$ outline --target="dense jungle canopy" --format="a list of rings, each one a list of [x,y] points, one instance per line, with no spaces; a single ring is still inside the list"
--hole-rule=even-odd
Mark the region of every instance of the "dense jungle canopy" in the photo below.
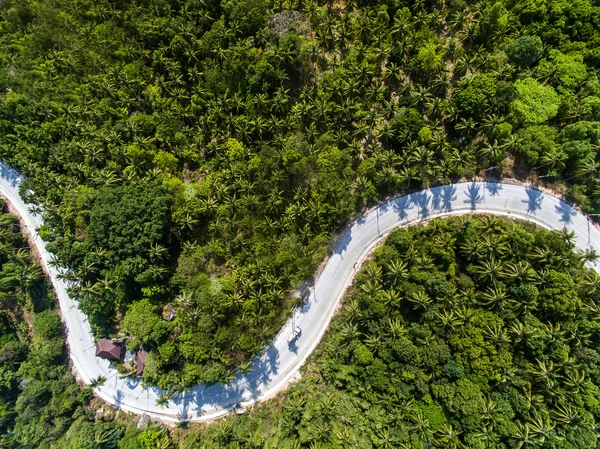
[[[243,416],[230,416],[217,423],[170,429],[154,424],[142,430],[135,427],[136,420],[91,404],[89,388],[80,392],[61,364],[63,351],[58,316],[52,311],[37,312],[28,349],[27,326],[2,328],[0,355],[13,354],[2,373],[1,393],[5,394],[7,380],[14,386],[2,410],[17,418],[13,425],[9,419],[0,420],[8,447],[32,447],[81,449],[232,448],[353,448],[592,449],[598,447],[597,423],[600,418],[600,276],[583,264],[593,255],[575,252],[570,233],[541,231],[533,225],[491,217],[464,216],[393,231],[359,273],[329,331],[304,368],[303,378],[275,399],[253,407]],[[24,255],[4,242],[0,286],[13,278],[14,267],[30,267]],[[20,287],[12,290],[27,309],[25,276]],[[52,358],[41,350],[51,343],[55,349]],[[24,261],[14,262],[18,253]]]
[[[0,6],[0,156],[28,176],[24,193],[44,208],[47,225],[41,231],[58,260],[78,283],[72,290],[99,336],[132,335],[131,347],[143,343],[150,351],[144,381],[174,388],[228,379],[272,338],[295,300],[286,294],[312,274],[325,255],[332,236],[359,209],[387,195],[485,173],[497,176],[542,176],[588,212],[600,213],[598,180],[600,123],[600,84],[597,76],[600,59],[599,7],[590,0],[417,1],[139,0],[2,0]],[[177,318],[166,322],[161,315],[170,303]]]
[[[572,234],[537,230],[531,223],[519,223],[493,217],[462,217],[433,220],[430,224],[395,230],[360,272],[328,334],[305,368],[305,377],[276,404],[267,403],[249,416],[233,417],[202,432],[190,447],[373,448],[423,449],[428,448],[514,449],[525,448],[564,449],[597,448],[600,413],[600,276],[583,265],[590,255],[573,253]]]

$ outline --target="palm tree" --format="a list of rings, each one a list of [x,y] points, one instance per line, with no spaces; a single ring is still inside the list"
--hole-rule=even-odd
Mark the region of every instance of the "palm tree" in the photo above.
[[[367,263],[363,270],[364,275],[367,279],[369,281],[378,281],[381,279],[382,275],[382,270],[381,266],[373,262],[374,263]]]
[[[424,443],[429,443],[433,434],[430,423],[425,417],[422,410],[418,409],[415,412],[411,414],[411,420],[414,424],[415,429]]]
[[[508,345],[511,341],[505,329],[503,329],[499,324],[495,323],[494,324],[486,326],[484,333],[484,337],[490,341],[494,346],[498,347]]]
[[[585,372],[576,370],[569,370],[564,379],[564,384],[568,386],[573,392],[578,393],[585,388],[588,383],[585,377]]]
[[[531,432],[530,426],[527,423],[524,425],[519,421],[516,422],[517,429],[513,438],[516,440],[516,449],[527,448],[541,448],[544,441],[542,437]]]
[[[396,290],[392,289],[391,290],[387,290],[382,292],[381,297],[385,306],[388,307],[391,305],[395,306],[400,304],[401,298],[399,294]]]
[[[555,380],[557,376],[555,369],[554,362],[551,360],[547,362],[537,359],[536,358],[537,366],[529,364],[528,370],[527,371],[533,375],[536,379],[540,381],[544,381],[547,385],[551,385]]]
[[[544,398],[542,395],[533,393],[530,385],[523,388],[523,394],[527,402],[527,407],[537,413],[537,408],[539,404],[544,404]]]
[[[600,172],[600,163],[595,162],[593,159],[587,159],[581,162],[580,162],[577,168],[575,176],[581,181],[584,182],[591,180],[598,179]]]
[[[372,350],[377,350],[382,344],[381,337],[378,333],[374,335],[367,335],[364,339],[364,343],[366,347]]]
[[[581,255],[582,260],[584,263],[589,262],[593,262],[597,261],[600,257],[600,255],[597,253],[595,249],[591,248],[586,248]]]
[[[476,260],[481,257],[482,245],[481,240],[473,238],[474,239],[467,239],[464,243],[460,245],[460,251],[465,255],[468,260]]]
[[[381,291],[382,287],[380,283],[375,279],[368,279],[367,281],[360,286],[361,290],[371,297],[375,296]]]
[[[561,330],[561,323],[549,323],[547,324],[542,324],[543,332],[548,340],[553,343],[561,340],[565,332]]]
[[[556,426],[556,424],[548,421],[542,418],[542,416],[538,415],[531,421],[526,424],[530,429],[532,435],[539,438],[542,443],[547,442],[549,443],[556,438],[556,436],[553,431]]]
[[[565,241],[570,248],[574,248],[574,241],[576,237],[576,236],[574,231],[570,231],[565,227],[564,227],[560,230],[553,231],[556,233]]]
[[[507,297],[506,291],[502,288],[498,286],[489,287],[485,292],[481,294],[481,301],[483,305],[491,309],[497,308],[501,310],[504,308],[503,304]]]
[[[434,445],[438,447],[446,448],[451,449],[457,449],[465,447],[465,446],[460,440],[459,436],[461,432],[455,431],[451,424],[447,423],[444,423],[443,427],[437,430],[434,441]]]
[[[470,323],[474,315],[473,309],[470,308],[464,305],[455,311],[456,315],[460,323]]]
[[[502,270],[502,266],[501,262],[493,258],[489,260],[485,260],[479,265],[474,266],[473,270],[480,280],[481,280],[495,284],[501,276]]]
[[[407,299],[415,305],[413,307],[415,310],[420,309],[427,310],[432,303],[431,299],[424,290],[417,290],[412,292],[408,295]]]
[[[156,405],[163,407],[169,407],[169,402],[173,397],[175,393],[175,389],[170,388],[165,390],[165,389],[161,390],[161,391],[156,401]]]
[[[539,160],[541,164],[537,168],[545,167],[548,174],[561,173],[565,167],[565,163],[569,157],[564,152],[557,147],[550,150],[541,155]]]
[[[551,415],[552,419],[565,426],[576,425],[582,421],[582,417],[575,411],[573,409],[570,405],[566,404],[558,404],[556,409],[552,410]]]
[[[466,119],[462,117],[459,122],[455,125],[455,129],[458,133],[460,135],[465,137],[474,134],[475,130],[476,130],[477,126],[476,122],[471,118]]]
[[[349,341],[351,341],[357,338],[360,334],[359,330],[357,325],[352,323],[345,323],[340,330],[340,335],[345,339]]]
[[[584,278],[580,281],[585,291],[589,294],[593,294],[600,286],[600,277],[597,273],[593,271],[589,271]]]
[[[120,429],[113,429],[97,428],[96,432],[94,436],[94,441],[97,447],[103,447],[104,444],[109,442],[115,435]]]
[[[106,377],[102,376],[99,376],[90,380],[89,387],[90,389],[94,389],[104,385],[107,380]]]
[[[459,318],[456,315],[452,310],[447,310],[445,309],[435,315],[439,321],[442,328],[450,331],[454,330],[456,326],[460,324]]]
[[[396,318],[388,318],[388,322],[389,332],[393,338],[397,338],[401,336],[406,335],[407,331],[403,324],[401,322],[399,317],[394,317]]]
[[[41,267],[35,263],[30,263],[26,268],[25,274],[24,285],[30,287],[38,281],[44,278],[44,274]]]
[[[516,262],[509,262],[505,264],[502,274],[504,277],[510,280],[528,283],[534,281],[536,278],[536,273],[527,261],[518,261]]]
[[[532,252],[531,257],[539,263],[547,265],[552,265],[559,260],[551,249],[546,246],[542,247],[537,246]],[[541,273],[538,270],[538,279]],[[562,265],[562,262],[559,264]]]

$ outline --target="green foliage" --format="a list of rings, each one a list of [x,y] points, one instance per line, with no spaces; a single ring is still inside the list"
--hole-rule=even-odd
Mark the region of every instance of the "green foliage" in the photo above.
[[[123,330],[135,336],[135,341],[132,345],[136,347],[137,343],[146,344],[153,342],[160,342],[168,333],[168,324],[159,316],[159,308],[151,303],[148,299],[144,299],[135,302],[130,305],[123,320]]]
[[[148,342],[147,381],[167,386],[225,379],[231,369],[258,353],[279,329],[290,306],[285,295],[321,263],[333,235],[358,210],[389,194],[468,177],[494,164],[506,169],[505,156],[517,156],[515,169],[560,176],[569,197],[590,212],[600,213],[598,170],[600,36],[598,7],[591,1],[524,1],[374,2],[148,1],[143,2],[6,0],[0,6],[0,156],[28,175],[23,194],[44,206],[46,224],[40,231],[74,282],[73,292],[98,336],[131,327],[135,342]],[[294,447],[296,435],[304,446],[327,444],[336,447],[455,447],[457,439],[474,448],[530,446],[515,436],[533,434],[533,446],[594,447],[596,431],[587,425],[595,416],[590,398],[576,398],[577,426],[556,425],[551,444],[535,432],[561,410],[551,410],[536,421],[524,386],[507,387],[501,367],[515,365],[535,396],[543,385],[524,366],[527,357],[564,356],[566,347],[531,337],[512,352],[495,330],[518,318],[528,330],[552,319],[571,327],[589,298],[574,296],[562,266],[553,263],[552,285],[507,281],[476,262],[487,249],[476,248],[468,261],[457,247],[441,244],[428,247],[438,272],[432,272],[426,259],[410,262],[409,277],[394,285],[401,299],[389,293],[388,277],[378,278],[388,296],[359,297],[364,321],[354,322],[365,341],[341,342],[335,352],[347,365],[332,357],[323,367],[328,385],[306,384],[306,403],[286,412],[282,426],[239,418],[240,430],[207,431],[215,446],[225,447],[237,437],[243,447]],[[2,387],[17,393],[19,364],[34,378],[51,374],[63,379],[54,367],[63,357],[56,318],[40,318],[38,336],[31,342],[4,317]],[[74,407],[45,412],[47,395],[15,413],[15,394],[0,406],[0,426],[26,426],[13,443],[44,447],[39,438],[66,432]],[[27,305],[36,314],[49,308],[49,288],[30,261],[17,260],[1,247],[0,302]],[[449,339],[424,324],[451,320],[461,309],[423,311],[449,295],[453,286],[497,304],[494,309],[474,312],[475,323],[462,326],[461,338]],[[454,398],[461,380],[460,398],[492,400],[497,409],[476,431],[458,426],[461,421],[477,426],[477,407],[462,418],[440,405]],[[114,446],[113,430],[77,417],[73,430],[57,447],[85,447],[97,439]],[[504,283],[512,306],[503,310],[494,282]],[[513,309],[515,298],[533,307],[536,321]],[[159,315],[168,303],[175,309],[176,318],[168,326]],[[15,248],[25,247],[18,233],[1,231]],[[523,258],[530,261],[527,277],[543,268],[523,250]],[[405,404],[416,396],[422,414]],[[315,397],[332,393],[333,407]],[[4,214],[3,229],[14,225],[14,219]],[[131,448],[141,443],[128,431]],[[377,401],[365,396],[368,391],[378,391]],[[388,418],[401,414],[403,426]],[[510,358],[526,347],[526,357]],[[393,328],[393,338],[379,333]]]
[[[45,448],[58,439],[66,432],[83,402],[80,398],[80,391],[71,374],[65,347],[60,317],[53,308],[54,304],[49,288],[40,268],[32,259],[27,249],[27,240],[22,238],[16,217],[0,210],[0,292],[3,296],[0,307],[0,446],[11,448]],[[33,331],[30,338],[29,325]]]
[[[150,246],[163,241],[169,224],[167,216],[170,200],[170,196],[160,187],[149,185],[130,185],[132,186],[106,187],[100,189],[95,203],[90,212],[89,224],[86,229],[86,242],[89,248],[99,247],[104,248],[108,251],[106,256],[109,262],[115,265],[128,259],[148,252]]]
[[[37,335],[37,337],[43,340],[50,340],[54,338],[62,336],[62,328],[60,318],[57,313],[51,310],[47,310],[36,314],[34,321],[34,330]]]
[[[517,120],[530,124],[539,124],[547,121],[557,115],[559,108],[560,100],[554,89],[550,86],[544,86],[537,81],[531,78],[515,81],[516,94],[516,98],[511,104],[511,111]]]
[[[553,157],[559,150],[557,129],[544,125],[534,125],[522,129],[519,134],[520,142],[516,152],[529,166],[536,166],[546,157]]]
[[[594,311],[600,296],[587,282],[596,276],[558,232],[543,231],[528,223],[521,224],[498,218],[469,216],[445,220],[435,219],[427,225],[395,230],[358,275],[331,330],[307,368],[303,380],[291,387],[283,399],[257,407],[245,415],[205,428],[197,439],[206,447],[243,446],[270,441],[282,448],[306,443],[326,447],[460,447],[505,449],[524,447],[520,442],[528,438],[538,447],[552,449],[596,447],[598,438],[596,427],[598,401],[593,398],[600,380],[598,367],[600,331]],[[487,261],[498,260],[502,266],[496,281],[487,286],[469,279],[469,273],[479,277]],[[392,275],[399,263],[406,263],[404,276]],[[574,279],[587,280],[578,286]],[[372,313],[377,304],[381,313]]]
[[[482,118],[484,113],[487,112],[493,99],[496,95],[496,80],[492,75],[486,74],[481,75],[477,75],[466,84],[465,88],[461,90],[453,96],[452,100],[455,107],[464,116],[478,119]]]
[[[576,53],[564,54],[557,50],[551,50],[549,53],[548,70],[554,73],[553,77],[556,81],[556,85],[568,91],[574,92],[581,86],[586,79],[587,73],[586,67],[582,53]]]
[[[117,335],[131,304],[146,299],[160,310],[170,304],[176,315],[167,333],[132,335],[156,353],[152,381],[168,387],[183,376],[188,384],[214,378],[256,355],[280,328],[290,307],[287,295],[322,262],[333,236],[357,211],[389,195],[472,176],[494,165],[499,176],[553,175],[543,180],[564,182],[569,197],[591,212],[600,213],[595,127],[588,125],[600,118],[600,86],[596,78],[600,60],[597,6],[589,0],[573,2],[507,1],[451,2],[356,2],[180,1],[148,0],[119,4],[106,0],[3,1],[0,7],[0,156],[26,174],[25,197],[43,206],[46,224],[40,231],[73,282],[73,292],[97,336]],[[7,289],[27,277],[18,263],[3,267]]]
[[[523,68],[531,67],[534,63],[538,61],[542,54],[543,50],[542,42],[539,36],[532,36],[524,35],[513,40],[505,47],[505,51],[511,61]]]

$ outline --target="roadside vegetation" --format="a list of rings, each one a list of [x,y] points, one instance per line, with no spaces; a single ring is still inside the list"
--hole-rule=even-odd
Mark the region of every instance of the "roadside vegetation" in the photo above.
[[[181,390],[192,383],[226,381],[274,336],[289,309],[288,292],[309,276],[324,257],[332,236],[356,211],[384,196],[484,173],[497,175],[544,176],[588,212],[600,213],[597,158],[600,132],[599,33],[600,8],[590,1],[484,1],[406,2],[397,0],[336,2],[244,0],[216,1],[5,0],[0,7],[0,156],[27,175],[26,195],[44,207],[47,225],[41,230],[51,249],[79,285],[73,291],[98,336],[132,335],[131,347],[142,343],[150,350],[144,381]],[[169,303],[176,312],[175,320],[165,321],[161,315]]]
[[[78,421],[55,447],[107,449],[185,448],[189,449],[232,448],[355,448],[590,449],[598,447],[597,423],[600,418],[600,320],[600,277],[585,265],[591,254],[574,252],[570,234],[539,230],[534,225],[486,216],[464,216],[393,231],[359,273],[329,331],[305,367],[302,379],[276,398],[257,405],[241,416],[233,415],[211,425],[192,424],[169,430],[153,427],[140,431],[120,420]]]
[[[576,253],[569,234],[538,230],[534,225],[491,217],[464,216],[394,231],[361,269],[326,337],[307,365],[303,379],[288,390],[281,400],[261,405],[248,416],[231,417],[202,431],[190,448],[224,447],[333,448],[428,448],[517,449],[521,448],[576,449],[598,447],[599,394],[600,280],[596,272],[583,266],[589,255]]]
[[[30,448],[45,447],[46,441],[55,441],[65,433],[79,407],[85,399],[85,395],[75,382],[69,368],[61,324],[53,293],[39,265],[32,259],[27,239],[22,236],[20,226],[16,217],[6,212],[4,201],[0,200],[0,447],[16,447]]]
[[[91,386],[84,388],[77,384],[72,374],[57,304],[53,291],[41,268],[31,255],[28,239],[23,236],[18,219],[7,212],[4,201],[0,199],[0,447],[12,449],[108,449],[112,448],[133,449],[155,449],[172,447],[165,430],[153,425],[137,431],[134,422],[123,419],[123,413],[117,413],[120,419],[115,423],[115,412],[109,408],[101,417],[97,412],[103,405],[93,401],[91,388],[96,384],[103,383],[107,379],[95,379]]]

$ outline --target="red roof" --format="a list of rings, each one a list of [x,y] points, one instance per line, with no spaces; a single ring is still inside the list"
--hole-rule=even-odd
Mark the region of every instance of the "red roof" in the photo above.
[[[142,375],[144,369],[146,357],[147,357],[148,353],[141,348],[140,348],[137,353],[136,362],[136,374],[138,377]]]
[[[108,359],[116,360],[120,360],[121,356],[121,346],[117,344],[112,343],[112,341],[108,339],[99,339],[96,343],[96,356]]]

